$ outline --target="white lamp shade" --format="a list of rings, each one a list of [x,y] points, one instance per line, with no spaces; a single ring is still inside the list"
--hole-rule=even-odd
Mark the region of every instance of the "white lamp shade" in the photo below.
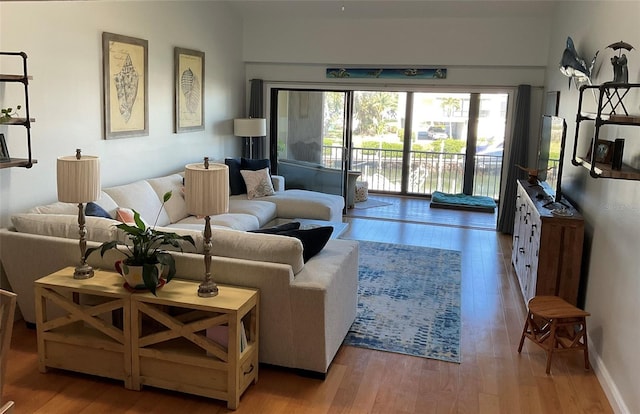
[[[83,155],[78,159],[74,156],[66,156],[57,158],[57,184],[58,200],[62,202],[77,203],[84,203],[99,200],[101,193],[100,168],[99,158],[95,156],[90,156]]]
[[[198,216],[209,216],[228,212],[229,200],[229,176],[227,164],[210,163],[208,170],[203,163],[197,163],[195,164],[188,164],[185,168],[185,196],[188,213]]]
[[[241,137],[259,137],[266,136],[266,118],[241,118],[239,119],[234,119],[234,135]]]

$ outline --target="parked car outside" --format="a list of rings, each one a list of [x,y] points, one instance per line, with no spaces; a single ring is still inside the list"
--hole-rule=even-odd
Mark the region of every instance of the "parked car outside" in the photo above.
[[[440,127],[435,127],[433,126],[428,128],[427,133],[427,139],[433,140],[438,139],[445,139],[449,137],[447,133],[444,128]]]
[[[427,130],[417,131],[417,140],[426,140],[445,139],[449,137],[447,133],[444,128],[431,126]]]

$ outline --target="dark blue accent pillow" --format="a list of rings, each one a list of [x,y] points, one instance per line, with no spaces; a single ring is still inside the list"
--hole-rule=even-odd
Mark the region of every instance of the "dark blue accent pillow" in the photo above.
[[[311,258],[320,252],[327,243],[330,238],[333,231],[333,226],[323,226],[310,229],[302,230],[290,230],[277,233],[279,235],[294,237],[300,239],[303,245],[303,258],[305,263]]]
[[[85,215],[87,216],[91,216],[107,218],[112,219],[111,215],[99,205],[93,202],[89,202],[85,207]]]
[[[260,170],[268,167],[270,172],[270,159],[251,159],[241,158],[241,170],[250,170],[255,171]]]
[[[241,168],[241,160],[238,158],[226,158],[225,163],[229,169],[229,173],[230,195],[234,195],[243,194],[247,193],[246,186],[243,178],[240,172]]]
[[[249,232],[256,233],[275,234],[278,234],[285,231],[296,230],[300,228],[300,222],[291,222],[280,225],[268,228],[254,230],[250,230]]]

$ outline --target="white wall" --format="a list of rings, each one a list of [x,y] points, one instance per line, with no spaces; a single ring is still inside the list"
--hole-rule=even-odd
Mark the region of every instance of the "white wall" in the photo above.
[[[354,81],[327,79],[325,73],[326,67],[357,66],[373,67],[386,66],[400,67],[427,66],[446,67],[448,72],[445,80],[420,80],[417,84],[442,86],[447,85],[514,85],[525,83],[540,87],[544,82],[544,70],[548,53],[549,21],[545,17],[527,18],[442,18],[430,17],[406,19],[366,19],[270,18],[260,17],[245,19],[243,57],[247,64],[247,77],[276,81],[335,82],[342,83]],[[394,83],[416,83],[415,79],[405,82],[394,81]],[[380,84],[390,80],[378,80]]]
[[[181,170],[186,163],[201,161],[205,155],[215,159],[240,153],[240,140],[233,136],[232,118],[245,115],[245,72],[241,58],[242,36],[241,19],[222,2],[177,1],[165,2],[123,2],[117,1],[75,2],[0,2],[0,51],[25,51],[28,55],[29,73],[34,77],[29,86],[31,114],[36,120],[32,128],[33,156],[39,161],[31,169],[17,168],[0,169],[0,227],[8,227],[10,214],[56,200],[55,160],[58,156],[75,154],[75,148],[81,148],[84,154],[101,156],[102,186],[109,186]],[[149,40],[149,136],[104,140],[102,125],[102,32],[109,32]],[[174,94],[174,50],[176,46],[205,52],[205,131],[173,134]],[[24,128],[0,126],[0,133],[5,133],[11,155],[15,157],[26,156]],[[15,85],[0,84],[0,106],[4,108],[23,103],[22,89]],[[21,68],[5,58],[0,63],[0,72],[20,73]]]
[[[610,60],[613,51],[604,47],[622,39],[638,48],[628,54],[631,82],[640,82],[640,35],[637,19],[640,14],[640,1],[570,1],[558,3],[552,17],[455,19],[353,19],[349,20],[304,18],[295,20],[263,16],[246,20],[244,26],[244,59],[247,63],[247,79],[260,78],[273,82],[305,82],[311,84],[334,84],[387,85],[389,80],[347,80],[326,78],[325,69],[329,66],[443,66],[448,68],[448,79],[395,82],[426,87],[473,85],[481,87],[504,86],[512,87],[521,83],[561,92],[559,115],[567,119],[568,127],[563,187],[568,196],[577,202],[586,219],[585,276],[585,307],[592,315],[588,320],[592,361],[599,379],[617,412],[640,412],[640,395],[636,392],[640,379],[640,354],[636,350],[640,337],[636,316],[640,309],[637,298],[640,293],[640,258],[635,250],[640,232],[640,183],[590,178],[587,169],[571,165],[578,95],[574,85],[568,88],[568,79],[559,73],[558,67],[567,36],[572,36],[580,53],[588,60],[600,49],[593,83],[601,83],[612,79]],[[640,128],[609,127],[603,138],[626,137],[625,161],[640,168],[640,141],[634,142],[640,135]],[[627,109],[636,114],[640,114],[639,97],[628,97]],[[580,131],[583,141],[593,134],[593,128],[583,126]],[[534,90],[535,108],[543,104]]]
[[[577,8],[575,2],[564,2],[559,5],[553,24],[548,58],[547,89],[560,91],[560,116],[567,118],[568,128],[563,187],[568,196],[576,201],[586,220],[587,255],[586,260],[586,308],[591,314],[587,321],[591,345],[590,352],[599,378],[617,412],[640,413],[640,395],[637,388],[640,383],[640,354],[637,349],[640,338],[640,330],[636,316],[640,313],[640,274],[640,256],[637,249],[640,232],[640,182],[619,180],[592,179],[586,169],[572,165],[570,161],[576,127],[575,120],[579,96],[573,84],[569,90],[567,78],[560,74],[558,67],[567,36],[571,36],[579,53],[589,62],[598,49],[594,85],[614,79],[610,59],[615,52],[606,45],[623,40],[637,47],[626,55],[629,61],[629,82],[640,83],[640,30],[637,25],[640,14],[640,1],[614,2],[597,2],[582,2]],[[640,128],[608,126],[601,129],[600,139],[626,138],[624,162],[640,168]],[[578,149],[578,155],[585,155],[587,146],[594,132],[593,124],[583,122],[580,127],[581,145]],[[625,99],[626,108],[633,114],[640,114],[640,92]],[[593,96],[585,96],[585,102],[595,107]]]

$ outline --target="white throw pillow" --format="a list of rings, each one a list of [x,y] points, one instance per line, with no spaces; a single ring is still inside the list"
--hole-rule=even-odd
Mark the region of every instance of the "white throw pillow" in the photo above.
[[[273,195],[275,192],[269,175],[269,171],[268,167],[263,169],[254,171],[250,170],[240,170],[247,188],[247,198],[250,199],[263,197]]]

